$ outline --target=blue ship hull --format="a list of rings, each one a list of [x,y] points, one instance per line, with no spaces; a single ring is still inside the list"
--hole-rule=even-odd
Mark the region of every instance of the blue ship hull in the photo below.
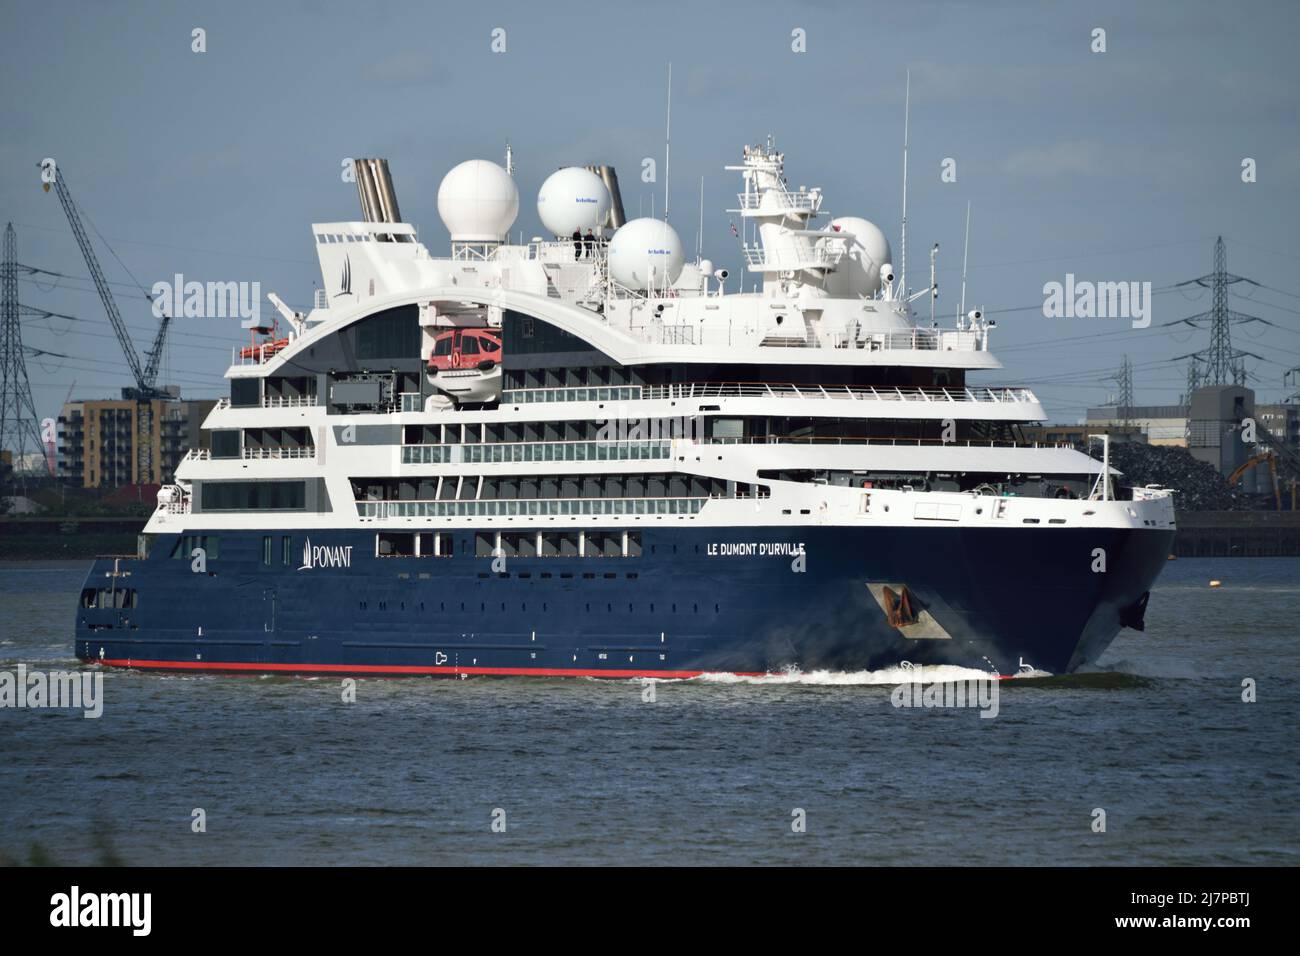
[[[76,621],[75,655],[83,661],[151,669],[354,674],[519,674],[620,677],[831,670],[873,670],[901,663],[954,665],[1009,675],[1026,666],[1059,674],[1095,661],[1125,623],[1140,627],[1146,594],[1168,556],[1174,531],[1157,529],[1053,530],[930,528],[646,528],[639,557],[508,557],[503,570],[491,557],[474,556],[474,531],[453,531],[454,554],[444,557],[375,557],[373,531],[311,531],[312,567],[301,566],[307,536],[300,530],[282,552],[282,533],[274,535],[270,566],[261,532],[221,532],[219,555],[195,572],[176,535],[159,535],[145,559],[99,559],[88,574]],[[905,586],[914,608],[926,611],[948,636],[919,639],[892,625],[868,583]],[[1092,571],[1095,547],[1109,555],[1106,573]],[[134,592],[125,602],[110,593],[122,588]]]

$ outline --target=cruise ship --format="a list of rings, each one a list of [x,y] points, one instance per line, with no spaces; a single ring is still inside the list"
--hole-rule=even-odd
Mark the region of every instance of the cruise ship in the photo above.
[[[1093,663],[1123,627],[1142,628],[1150,588],[1169,554],[1176,519],[1169,490],[1125,487],[1105,457],[1023,440],[1021,427],[1047,418],[1030,388],[972,382],[1001,367],[990,347],[994,323],[975,309],[944,326],[918,318],[910,302],[934,295],[934,284],[911,292],[881,229],[858,215],[831,216],[821,189],[790,186],[783,155],[770,140],[742,150],[732,220],[744,267],[735,278],[699,254],[689,262],[678,233],[663,218],[626,219],[614,169],[599,165],[563,167],[544,181],[536,201],[545,236],[509,241],[521,205],[512,162],[464,161],[443,178],[436,201],[451,244],[436,255],[401,218],[386,160],[355,161],[362,219],[312,226],[323,284],[306,313],[268,295],[278,317],[231,354],[228,391],[205,421],[205,447],[191,451],[159,498],[134,558],[100,558],[88,573],[76,613],[75,655],[101,665],[180,671],[377,675],[525,675],[640,678],[868,671],[900,665],[954,665],[998,676],[1068,672]]]

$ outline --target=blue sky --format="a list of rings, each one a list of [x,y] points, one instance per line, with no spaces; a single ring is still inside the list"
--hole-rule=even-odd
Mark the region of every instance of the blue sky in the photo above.
[[[1283,371],[1300,363],[1300,131],[1300,74],[1294,54],[1300,6],[1290,2],[867,3],[337,3],[7,3],[0,61],[0,220],[16,223],[20,261],[82,277],[88,275],[54,195],[40,190],[37,163],[55,157],[81,207],[114,249],[98,251],[142,353],[156,324],[126,269],[146,288],[178,272],[201,281],[258,281],[293,304],[308,304],[317,275],[309,223],[360,218],[355,187],[339,178],[342,158],[372,154],[389,158],[402,211],[436,255],[448,247],[434,200],[445,171],[467,158],[501,159],[507,139],[514,145],[522,202],[516,232],[540,233],[533,199],[544,176],[563,164],[609,163],[618,167],[628,213],[661,209],[667,63],[674,78],[670,211],[688,249],[695,248],[701,175],[705,177],[704,253],[737,271],[740,255],[727,223],[739,180],[721,168],[771,132],[785,152],[791,183],[823,186],[830,212],[874,219],[898,246],[904,77],[912,69],[909,280],[924,285],[928,248],[940,243],[940,313],[951,321],[959,294],[964,206],[973,207],[967,299],[1000,319],[992,342],[1007,368],[982,377],[987,384],[1031,384],[1057,421],[1072,421],[1114,389],[1104,380],[1130,355],[1139,403],[1176,401],[1186,369],[1167,360],[1208,345],[1208,334],[1160,324],[1209,308],[1209,292],[1157,294],[1151,330],[1132,330],[1124,319],[1044,319],[1043,284],[1066,278],[1149,281],[1158,289],[1211,271],[1214,236],[1227,237],[1229,269],[1269,286],[1230,300],[1234,309],[1272,321],[1234,328],[1234,344],[1264,357],[1247,363],[1262,400],[1284,397]],[[129,375],[100,303],[86,280],[19,281],[23,304],[80,317],[24,320],[25,344],[74,357],[28,359],[38,413],[53,416],[74,381],[78,398],[113,395]],[[235,320],[191,319],[175,323],[162,377],[193,397],[221,395],[230,346],[243,338]],[[659,159],[660,183],[642,186],[637,176],[646,155]],[[207,31],[207,53],[190,52],[194,27]],[[1106,29],[1106,53],[1090,52],[1091,30]],[[1242,158],[1256,160],[1258,182],[1241,182]],[[957,182],[940,182],[941,162],[956,159]],[[807,31],[807,53],[790,51],[795,28]],[[506,53],[491,52],[491,31],[506,30]]]

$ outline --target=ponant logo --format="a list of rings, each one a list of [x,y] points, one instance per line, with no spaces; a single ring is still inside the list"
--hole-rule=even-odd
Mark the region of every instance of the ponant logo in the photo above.
[[[341,287],[338,296],[348,295],[352,295],[351,282],[350,256],[345,255],[341,278]]]
[[[350,567],[351,553],[353,546],[313,546],[308,536],[303,549],[303,561],[298,570],[308,570],[321,567]]]

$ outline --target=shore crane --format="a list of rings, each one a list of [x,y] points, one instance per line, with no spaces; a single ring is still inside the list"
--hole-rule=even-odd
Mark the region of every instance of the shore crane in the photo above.
[[[149,483],[154,474],[153,401],[171,397],[166,391],[157,387],[156,383],[171,315],[163,315],[155,338],[142,364],[82,222],[81,216],[66,184],[64,173],[60,167],[54,179],[53,185],[136,384],[122,390],[123,398],[136,401],[136,483]]]

